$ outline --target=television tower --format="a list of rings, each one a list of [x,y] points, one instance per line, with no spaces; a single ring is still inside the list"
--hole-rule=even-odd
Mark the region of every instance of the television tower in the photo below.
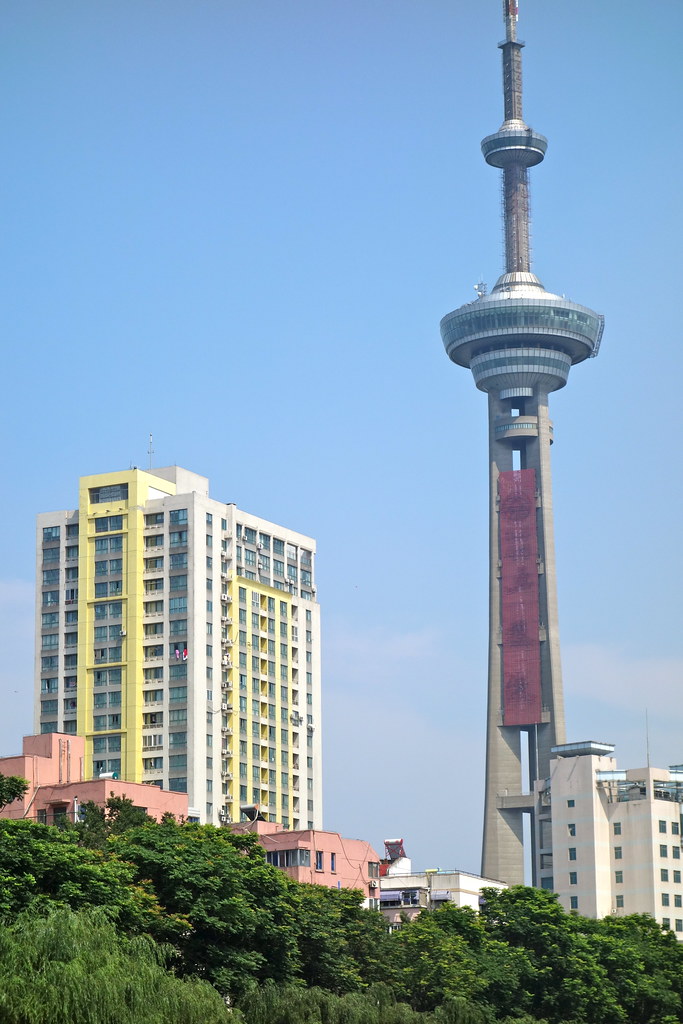
[[[548,411],[548,394],[565,386],[571,366],[597,354],[603,330],[603,317],[589,309],[550,292],[530,270],[528,169],[543,161],[548,141],[523,121],[521,51],[524,44],[517,39],[517,2],[503,0],[505,39],[502,44],[504,120],[499,130],[481,142],[485,162],[502,170],[505,270],[489,294],[478,284],[478,298],[442,318],[441,333],[447,354],[454,363],[471,369],[477,387],[488,394],[490,490],[490,602],[486,776],[482,875],[515,884],[524,882],[524,816],[533,816],[533,782],[548,777],[551,747],[565,741],[565,731],[558,628],[550,460],[553,430]]]

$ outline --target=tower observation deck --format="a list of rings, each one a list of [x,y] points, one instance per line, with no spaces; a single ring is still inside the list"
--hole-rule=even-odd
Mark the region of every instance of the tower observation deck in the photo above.
[[[502,170],[506,268],[490,292],[444,316],[440,330],[449,359],[471,370],[477,387],[488,394],[490,495],[489,610],[489,655],[486,772],[482,875],[515,884],[524,882],[524,815],[533,816],[533,782],[548,776],[552,746],[566,742],[558,631],[550,457],[553,429],[548,413],[548,395],[566,385],[571,366],[597,354],[603,330],[603,316],[546,290],[530,269],[528,169],[542,162],[548,141],[523,121],[521,43],[517,38],[517,0],[502,0],[506,34],[502,44],[504,120],[499,130],[481,142],[486,163]]]

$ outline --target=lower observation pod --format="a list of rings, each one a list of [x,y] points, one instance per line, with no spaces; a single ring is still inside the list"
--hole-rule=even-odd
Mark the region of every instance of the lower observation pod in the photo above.
[[[603,317],[589,309],[545,290],[537,277],[529,272],[503,274],[491,292],[445,316],[441,322],[441,334],[449,358],[457,364],[471,368],[477,387],[486,392],[499,392],[501,398],[529,396],[537,384],[549,392],[565,386],[571,365],[597,355],[603,329]]]

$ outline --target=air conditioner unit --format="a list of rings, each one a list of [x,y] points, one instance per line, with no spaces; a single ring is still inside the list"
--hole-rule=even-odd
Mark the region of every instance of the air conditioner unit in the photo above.
[[[369,881],[369,888],[374,889],[376,889],[378,885],[377,881],[373,879]]]
[[[127,635],[125,629],[121,629],[119,632],[119,636],[121,637],[125,637]]]
[[[307,730],[309,733],[313,733],[315,727],[312,723],[307,725]]]
[[[227,712],[228,708],[228,704],[226,703],[222,703],[221,706],[221,710]]]

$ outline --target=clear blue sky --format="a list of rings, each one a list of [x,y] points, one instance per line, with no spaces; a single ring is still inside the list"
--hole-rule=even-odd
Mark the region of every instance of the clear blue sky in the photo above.
[[[479,141],[503,120],[498,43],[503,34],[500,0],[96,0],[4,0],[0,14],[0,136],[3,148],[1,337],[4,345],[2,605],[5,633],[0,751],[14,753],[31,725],[34,513],[75,505],[78,475],[144,463],[148,432],[154,432],[157,465],[177,462],[210,477],[214,496],[316,536],[324,635],[326,826],[375,843],[401,834],[417,866],[478,869],[483,775],[487,624],[486,401],[467,372],[448,363],[437,330],[441,316],[471,298],[480,275],[491,285],[502,268],[498,175],[480,158]],[[569,738],[614,741],[625,764],[645,761],[644,709],[648,706],[654,763],[683,762],[681,735],[681,273],[681,133],[683,6],[679,1],[520,0],[527,120],[551,140],[546,162],[532,172],[534,268],[546,286],[605,313],[607,325],[600,358],[573,369],[567,389],[553,396],[556,535]]]

